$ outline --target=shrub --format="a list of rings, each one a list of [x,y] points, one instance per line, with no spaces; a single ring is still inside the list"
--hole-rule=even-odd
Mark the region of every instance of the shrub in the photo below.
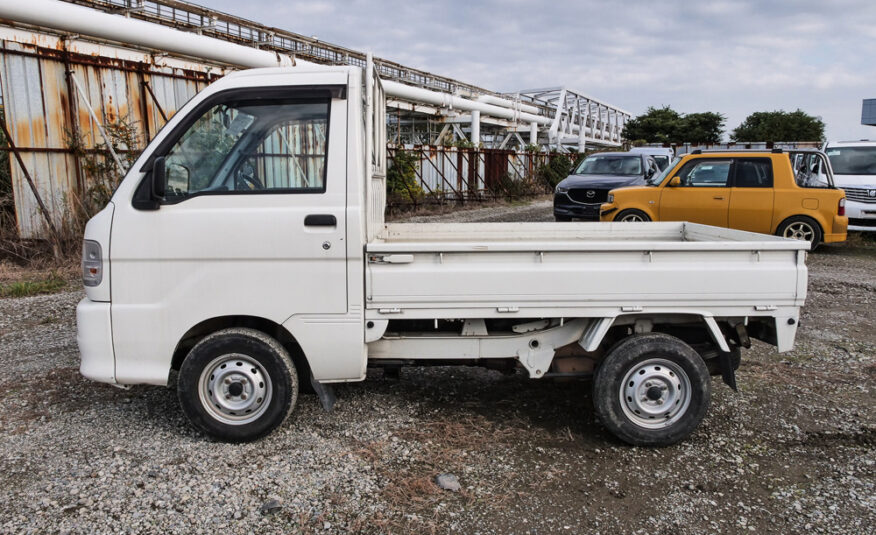
[[[395,197],[408,198],[412,203],[417,204],[424,196],[424,192],[418,180],[416,171],[419,160],[418,154],[402,150],[397,150],[391,160],[391,166],[388,168],[386,177],[387,191],[388,196]]]

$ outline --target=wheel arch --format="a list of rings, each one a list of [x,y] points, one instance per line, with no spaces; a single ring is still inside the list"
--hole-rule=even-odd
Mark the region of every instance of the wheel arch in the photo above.
[[[229,328],[242,327],[254,329],[274,338],[288,351],[296,367],[300,370],[302,379],[306,381],[310,374],[310,368],[305,355],[300,345],[293,335],[283,326],[271,320],[259,316],[243,315],[227,315],[207,319],[191,327],[181,338],[175,347],[171,362],[171,369],[178,371],[183,361],[193,347],[201,340],[207,336],[218,331]]]
[[[629,211],[637,211],[645,215],[652,222],[657,220],[652,210],[645,206],[635,203],[623,208],[619,208],[615,216],[616,219],[619,216],[624,212]]]
[[[819,219],[819,214],[801,213],[793,213],[780,219],[772,230],[772,234],[776,234],[781,227],[792,219],[797,218],[805,218],[810,220],[817,225],[823,238],[825,231],[825,222]]]
[[[661,312],[654,312],[618,314],[618,316],[595,319],[587,329],[582,337],[580,344],[585,351],[595,351],[603,342],[606,336],[612,328],[626,326],[633,329],[633,335],[638,333],[639,320],[650,321],[654,325],[683,323],[682,324],[700,323],[702,328],[721,351],[729,352],[730,348],[726,338],[719,324],[711,314],[700,311],[683,311]],[[682,335],[682,340],[687,342]]]

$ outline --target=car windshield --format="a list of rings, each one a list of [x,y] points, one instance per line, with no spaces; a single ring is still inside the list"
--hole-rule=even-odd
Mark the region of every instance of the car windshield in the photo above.
[[[664,155],[653,155],[653,157],[658,166],[660,170],[665,170],[669,162],[669,157]]]
[[[675,159],[664,168],[663,168],[661,172],[650,179],[647,183],[650,186],[659,186],[667,177],[672,169],[674,169],[681,159],[681,157],[676,157]]]
[[[594,155],[587,158],[579,165],[574,174],[585,175],[618,175],[629,176],[642,175],[642,158],[639,156]]]
[[[835,147],[827,149],[827,155],[830,160],[833,173],[839,175],[876,175],[876,147]]]

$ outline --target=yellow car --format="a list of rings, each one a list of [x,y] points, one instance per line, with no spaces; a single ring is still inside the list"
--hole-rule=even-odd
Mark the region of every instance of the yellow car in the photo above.
[[[612,190],[600,210],[600,221],[686,221],[806,240],[811,242],[813,248],[822,242],[837,242],[846,240],[848,220],[845,216],[845,194],[834,186],[830,165],[822,151],[809,150],[785,152],[775,149],[771,151],[702,152],[698,150],[678,158],[645,186],[628,187]]]

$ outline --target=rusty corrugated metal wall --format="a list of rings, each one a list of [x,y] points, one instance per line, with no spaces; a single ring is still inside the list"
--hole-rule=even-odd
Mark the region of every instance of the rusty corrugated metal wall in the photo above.
[[[83,96],[92,106],[99,121],[104,125],[124,119],[137,127],[140,140],[137,149],[141,149],[176,111],[210,81],[227,72],[220,66],[178,60],[145,52],[63,38],[24,30],[0,27],[0,86],[4,107],[4,120],[22,159],[57,225],[62,225],[72,206],[88,187],[80,162],[71,149],[71,136],[79,136],[86,151],[92,151],[104,141],[83,100]],[[14,157],[9,157],[18,229],[22,238],[46,237],[45,223],[23,173]],[[75,77],[84,94],[79,95],[71,76]]]

